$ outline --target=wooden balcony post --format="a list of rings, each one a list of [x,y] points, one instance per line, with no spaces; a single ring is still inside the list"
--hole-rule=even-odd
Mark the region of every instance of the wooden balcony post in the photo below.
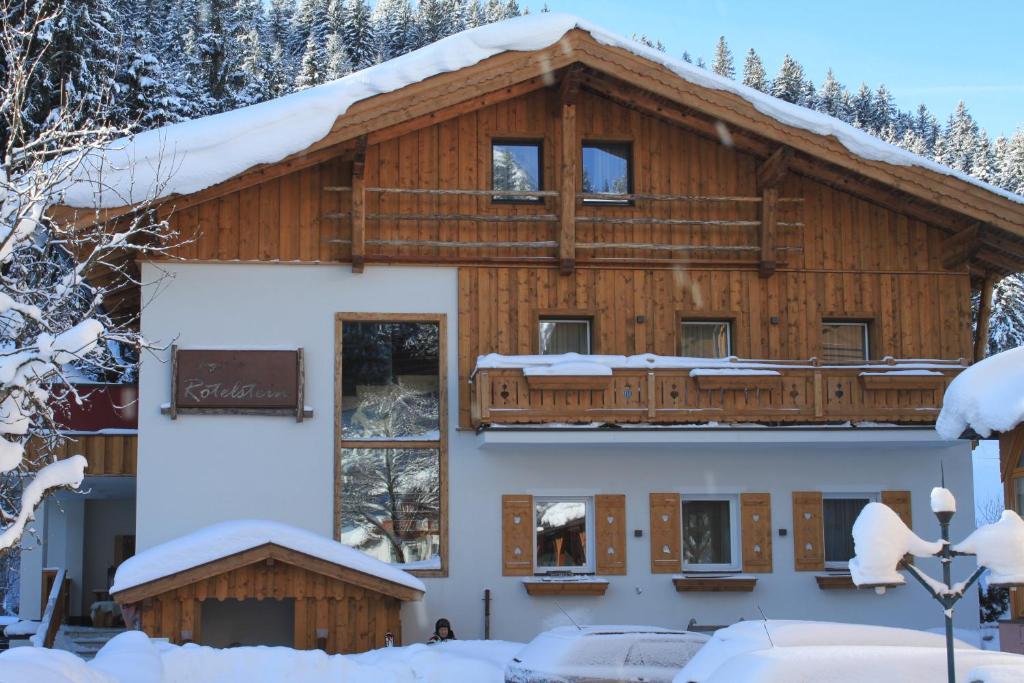
[[[985,358],[987,354],[990,319],[992,310],[992,303],[993,293],[996,277],[989,273],[983,281],[980,300],[977,329],[974,344],[973,361],[977,362]]]
[[[352,226],[351,252],[352,264],[352,272],[361,274],[364,270],[365,260],[365,222],[366,218],[365,201],[365,159],[366,139],[364,135],[357,142],[357,148],[352,170],[351,216]]]
[[[774,274],[777,265],[776,254],[776,245],[778,202],[778,188],[787,171],[789,161],[793,153],[791,148],[783,146],[778,148],[757,170],[757,181],[762,199],[760,207],[760,255],[759,272],[762,277],[766,278]]]
[[[561,126],[559,215],[560,226],[559,237],[559,259],[561,274],[573,274],[575,266],[576,238],[576,195],[578,146],[577,141],[577,116],[576,103],[578,96],[581,71],[577,65],[570,68],[562,80],[560,91],[561,109],[560,122]]]

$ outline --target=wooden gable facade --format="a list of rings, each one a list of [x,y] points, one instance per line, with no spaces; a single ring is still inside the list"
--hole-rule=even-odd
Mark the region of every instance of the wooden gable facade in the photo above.
[[[871,359],[925,359],[957,366],[975,357],[981,345],[971,338],[971,292],[990,289],[995,277],[1024,268],[1024,205],[940,172],[857,158],[835,139],[784,125],[736,95],[692,84],[659,65],[574,29],[556,46],[531,52],[511,52],[354,104],[322,141],[279,163],[257,168],[194,195],[172,198],[161,207],[173,226],[190,239],[173,256],[203,262],[338,262],[361,268],[403,264],[459,267],[459,331],[460,425],[474,426],[470,383],[478,354],[535,354],[537,319],[547,313],[587,315],[594,323],[594,353],[677,355],[679,319],[717,317],[733,321],[734,355],[814,365],[821,351],[821,322],[828,319],[869,322]],[[494,202],[492,187],[492,141],[521,138],[541,142],[543,186],[533,204]],[[628,143],[631,149],[631,184],[626,203],[598,204],[582,191],[580,147],[586,140]],[[878,400],[930,406],[923,419],[933,419],[944,382]],[[815,418],[886,417],[842,402],[835,412],[809,407]],[[808,388],[833,380],[808,376]],[[827,400],[823,387],[809,404]]]

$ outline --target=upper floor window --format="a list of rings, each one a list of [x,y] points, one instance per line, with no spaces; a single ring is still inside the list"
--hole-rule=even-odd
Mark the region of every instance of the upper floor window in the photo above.
[[[593,542],[588,529],[592,508],[592,499],[584,497],[538,497],[534,499],[535,521],[535,572],[540,573],[555,571],[593,571],[592,555],[587,544]]]
[[[586,355],[591,353],[591,322],[589,318],[541,318],[539,322],[539,353],[544,355],[568,353],[573,352]]]
[[[681,332],[680,355],[688,357],[707,358],[723,358],[731,355],[731,323],[727,321],[713,321],[709,320],[693,321],[688,320],[681,323]]]
[[[611,203],[620,204],[627,203],[628,199],[615,195],[629,195],[632,190],[632,147],[631,143],[605,142],[584,142],[582,149],[582,191],[587,194],[600,194],[608,197],[586,199],[586,203]]]
[[[822,362],[849,362],[866,361],[869,357],[869,346],[868,323],[861,322],[831,321],[825,320],[822,326]]]
[[[822,500],[823,514],[825,558],[826,568],[847,569],[849,560],[854,556],[854,547],[852,533],[853,524],[862,509],[870,502],[876,501],[878,497],[874,494],[825,494]]]
[[[493,140],[492,145],[492,189],[519,193],[542,190],[542,143],[538,141]],[[542,197],[526,195],[508,195],[494,194],[492,200],[502,202],[540,202]]]
[[[737,527],[736,498],[732,496],[682,495],[683,569],[714,570],[735,569],[739,568],[739,536]]]

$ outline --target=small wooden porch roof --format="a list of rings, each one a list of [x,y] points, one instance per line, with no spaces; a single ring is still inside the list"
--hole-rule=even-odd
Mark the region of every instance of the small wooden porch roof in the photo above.
[[[234,553],[207,563],[172,573],[156,579],[112,593],[113,599],[123,605],[139,602],[201,581],[223,575],[240,568],[261,563],[265,566],[280,562],[347,584],[351,585],[402,601],[417,601],[423,597],[424,592],[415,588],[382,578],[273,543],[267,543],[250,549]]]

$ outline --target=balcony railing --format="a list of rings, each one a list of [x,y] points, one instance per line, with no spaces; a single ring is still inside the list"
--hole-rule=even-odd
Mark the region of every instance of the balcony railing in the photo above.
[[[670,424],[727,423],[800,424],[824,424],[848,421],[909,424],[935,423],[947,385],[965,367],[961,361],[924,359],[886,360],[853,365],[819,364],[815,360],[800,362],[787,361],[711,360],[650,356],[616,357],[577,357],[561,362],[544,362],[542,357],[506,357],[494,355],[481,357],[471,377],[472,418],[474,426],[551,423]]]

